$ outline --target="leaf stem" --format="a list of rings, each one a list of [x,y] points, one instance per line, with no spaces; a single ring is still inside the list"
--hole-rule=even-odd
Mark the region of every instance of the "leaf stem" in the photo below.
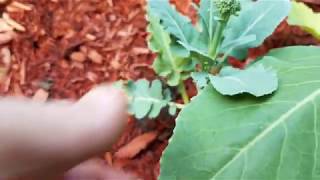
[[[181,96],[184,103],[184,104],[188,104],[190,102],[189,97],[187,93],[185,85],[183,81],[180,81],[179,85],[178,86],[178,90]]]
[[[213,58],[215,61],[217,57],[218,56],[218,52],[217,52],[222,40],[223,36],[223,32],[226,25],[227,24],[223,21],[219,21],[216,27],[213,39],[212,40],[210,43],[209,48],[209,56]]]
[[[182,109],[186,106],[184,104],[174,103],[176,102],[171,102],[167,104],[170,106],[174,106],[181,110]]]

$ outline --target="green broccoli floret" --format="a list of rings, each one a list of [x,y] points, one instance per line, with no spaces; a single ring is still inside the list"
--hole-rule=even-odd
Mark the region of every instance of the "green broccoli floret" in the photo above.
[[[237,12],[241,10],[241,8],[239,0],[214,0],[214,2],[218,9],[220,17],[219,16],[220,20],[224,21],[228,21],[229,19],[232,15],[236,15]]]

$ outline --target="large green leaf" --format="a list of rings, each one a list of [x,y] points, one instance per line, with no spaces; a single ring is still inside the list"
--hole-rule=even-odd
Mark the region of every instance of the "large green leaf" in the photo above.
[[[169,35],[160,24],[160,19],[149,12],[148,15],[148,19],[149,23],[148,28],[148,32],[150,33],[149,44],[149,48],[154,52],[158,53],[158,56],[153,63],[153,67],[157,74],[161,76],[166,78],[168,85],[173,86],[177,86],[180,81],[184,79],[184,74],[188,74],[188,73],[192,68],[192,63],[191,59],[181,57],[184,53],[182,49],[177,47],[173,44]]]
[[[213,75],[209,75],[210,82],[217,91],[224,95],[235,95],[244,93],[248,93],[258,97],[273,93],[278,87],[278,79],[275,71],[270,68],[266,69],[262,64],[258,63],[255,65],[253,65],[248,68],[244,70],[236,69],[232,67],[228,66],[224,67],[219,74],[215,76]]]
[[[161,161],[161,171],[160,180],[239,180],[316,180],[320,179],[320,89],[320,47],[290,47],[273,51],[261,61],[267,67],[272,66],[278,73],[280,82],[279,89],[275,94],[262,98],[245,95],[229,97],[223,96],[216,92],[212,87],[208,87],[204,90],[180,113],[174,133],[168,147],[165,151]]]
[[[241,5],[241,9],[243,9],[250,8],[253,4],[254,6],[254,0],[240,0]]]
[[[306,31],[313,35],[315,37],[319,39],[320,39],[320,13],[317,13],[313,12],[313,10],[303,3],[302,2],[298,2],[292,1],[292,9],[288,18],[288,23],[291,25],[295,25],[300,26]]]
[[[225,33],[225,38],[222,44],[221,48],[221,52],[228,53],[233,56],[241,59],[245,58],[247,54],[248,48],[256,47],[262,44],[265,39],[270,35],[285,17],[289,14],[290,8],[290,0],[279,0],[275,1],[265,0],[260,0],[253,5],[247,7],[240,11],[239,16],[233,16],[227,26],[227,29]],[[255,35],[256,39],[247,43],[235,46],[232,42],[250,35]],[[232,50],[230,53],[230,49]]]

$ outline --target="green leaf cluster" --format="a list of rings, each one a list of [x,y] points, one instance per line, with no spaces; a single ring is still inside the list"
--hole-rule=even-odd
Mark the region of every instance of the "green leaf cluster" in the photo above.
[[[160,19],[156,16],[149,13],[148,16],[149,25],[148,26],[148,31],[150,35],[148,43],[149,43],[149,48],[154,52],[158,53],[157,57],[153,64],[153,67],[156,73],[161,76],[166,78],[168,86],[177,86],[183,80],[188,79],[190,71],[194,69],[194,64],[188,56],[186,50],[179,48],[177,44],[173,43],[170,36],[163,28],[160,23]]]
[[[230,13],[231,20],[225,26],[226,32],[222,34],[223,38],[221,48],[221,52],[217,53],[229,53],[230,49],[242,51],[261,45],[264,39],[270,35],[281,21],[288,15],[290,8],[290,1],[288,0],[273,1],[265,0],[261,0],[257,2],[251,2],[247,0],[240,1],[242,9],[236,17],[234,15],[238,9],[238,1],[234,0],[220,1],[222,0],[202,0],[198,9],[199,21],[197,27],[194,27],[188,18],[178,13],[170,4],[167,0],[149,0],[149,14],[150,12],[160,18],[161,24],[165,29],[169,33],[178,39],[178,42],[188,50],[195,53],[212,58],[216,56],[210,56],[208,51],[210,45],[214,39],[214,35],[218,33],[216,28],[222,18],[226,16]],[[244,54],[236,57],[242,59]],[[229,4],[229,9],[227,8]]]
[[[313,12],[313,10],[303,3],[301,2],[292,1],[292,9],[287,20],[290,25],[294,25],[299,26],[302,28],[307,32],[308,32],[314,36],[315,38],[320,39],[320,13],[317,13]]]
[[[136,81],[130,81],[126,83],[120,83],[124,90],[125,89],[130,101],[129,102],[129,110],[130,114],[134,115],[137,119],[148,118],[154,118],[158,117],[162,109],[168,108],[169,114],[175,115],[178,108],[180,108],[178,104],[171,102],[172,101],[170,90],[163,88],[161,81],[157,80],[150,82],[144,79]]]
[[[180,179],[189,180],[199,179],[204,180],[229,180],[233,179],[252,180],[299,180],[304,179],[313,180],[320,179],[320,133],[320,79],[320,47],[297,46],[273,50],[260,61],[266,67],[271,67],[278,72],[279,80],[279,91],[263,98],[257,98],[247,95],[243,95],[228,97],[220,95],[210,86],[205,88],[179,115],[173,137],[163,155],[161,162],[160,180]]]
[[[259,68],[253,67],[247,70],[239,71],[235,70],[228,73],[228,78],[220,78],[225,75],[219,73],[226,72],[225,68],[230,69],[227,65],[226,59],[231,55],[239,59],[244,59],[247,55],[249,48],[257,47],[263,43],[264,39],[268,37],[280,23],[288,14],[290,9],[290,0],[271,1],[267,0],[260,0],[256,3],[249,0],[202,0],[197,8],[199,18],[197,24],[194,26],[189,18],[177,12],[168,0],[148,0],[148,6],[149,32],[151,33],[151,37],[149,41],[150,46],[153,51],[158,53],[158,57],[154,64],[154,68],[159,75],[167,78],[169,85],[174,86],[178,85],[183,80],[190,76],[190,72],[195,71],[193,61],[201,65],[201,73],[207,73],[207,77],[211,77],[209,81],[200,81],[203,82],[210,82],[220,93],[228,95],[234,95],[244,93],[250,93],[254,95],[259,96],[272,93],[277,85],[275,72],[271,70],[267,70],[263,67]],[[258,73],[252,70],[256,68],[260,77],[264,77],[259,81],[265,86],[257,87],[255,75]],[[240,88],[238,81],[230,81],[230,78],[238,79],[242,82],[247,82],[246,88]],[[252,92],[252,90],[259,90],[259,93]],[[230,94],[225,92],[230,90]]]

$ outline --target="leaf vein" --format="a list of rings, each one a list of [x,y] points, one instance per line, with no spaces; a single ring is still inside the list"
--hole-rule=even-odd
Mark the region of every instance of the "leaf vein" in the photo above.
[[[219,116],[219,115],[230,111],[234,111],[244,109],[251,108],[259,106],[268,105],[283,104],[297,103],[295,101],[291,101],[283,100],[284,101],[279,101],[267,102],[254,104],[243,106],[230,108],[224,109],[225,110],[220,112],[216,115]]]
[[[283,84],[284,87],[298,86],[310,84],[316,83],[320,83],[320,80],[314,80],[312,81],[306,81],[298,83],[293,83]]]
[[[211,179],[211,180],[215,180],[217,176],[218,176],[226,170],[229,166],[246,152],[258,142],[266,136],[276,127],[280,124],[284,122],[293,114],[298,110],[307,104],[315,98],[320,95],[320,88],[314,91],[314,92],[298,103],[288,111],[282,115],[272,123],[264,130],[257,136],[252,140],[247,143],[237,154],[223,166],[215,173]]]
[[[268,9],[262,14],[258,17],[256,19],[242,34],[238,37],[242,37],[246,35],[258,22],[261,22],[259,21],[265,17],[265,16],[269,14],[269,13],[273,8],[273,6],[270,6],[272,7],[268,7],[270,8]]]
[[[280,154],[279,164],[277,170],[276,176],[276,180],[280,179],[279,178],[279,174],[281,169],[282,163],[283,165],[283,160],[285,145],[287,141],[288,131],[288,129],[285,123],[282,123],[282,126],[284,130],[284,134],[285,134],[284,138],[282,142]]]
[[[280,73],[286,73],[298,70],[308,70],[316,68],[320,68],[320,66],[303,66],[302,68],[300,64],[299,67],[295,67],[285,70],[287,71],[283,71]]]
[[[185,34],[183,32],[182,27],[180,27],[180,26],[171,15],[172,14],[167,13],[169,14],[167,14],[168,16],[176,26],[179,32],[179,34],[182,36],[179,38],[182,38],[184,42],[188,42],[186,38],[185,39]]]
[[[317,105],[315,101],[313,101],[314,113],[314,139],[315,143],[314,150],[314,161],[312,171],[312,176],[316,175],[317,161],[318,144],[318,129],[317,125],[318,126],[317,122],[318,118],[318,114]]]

